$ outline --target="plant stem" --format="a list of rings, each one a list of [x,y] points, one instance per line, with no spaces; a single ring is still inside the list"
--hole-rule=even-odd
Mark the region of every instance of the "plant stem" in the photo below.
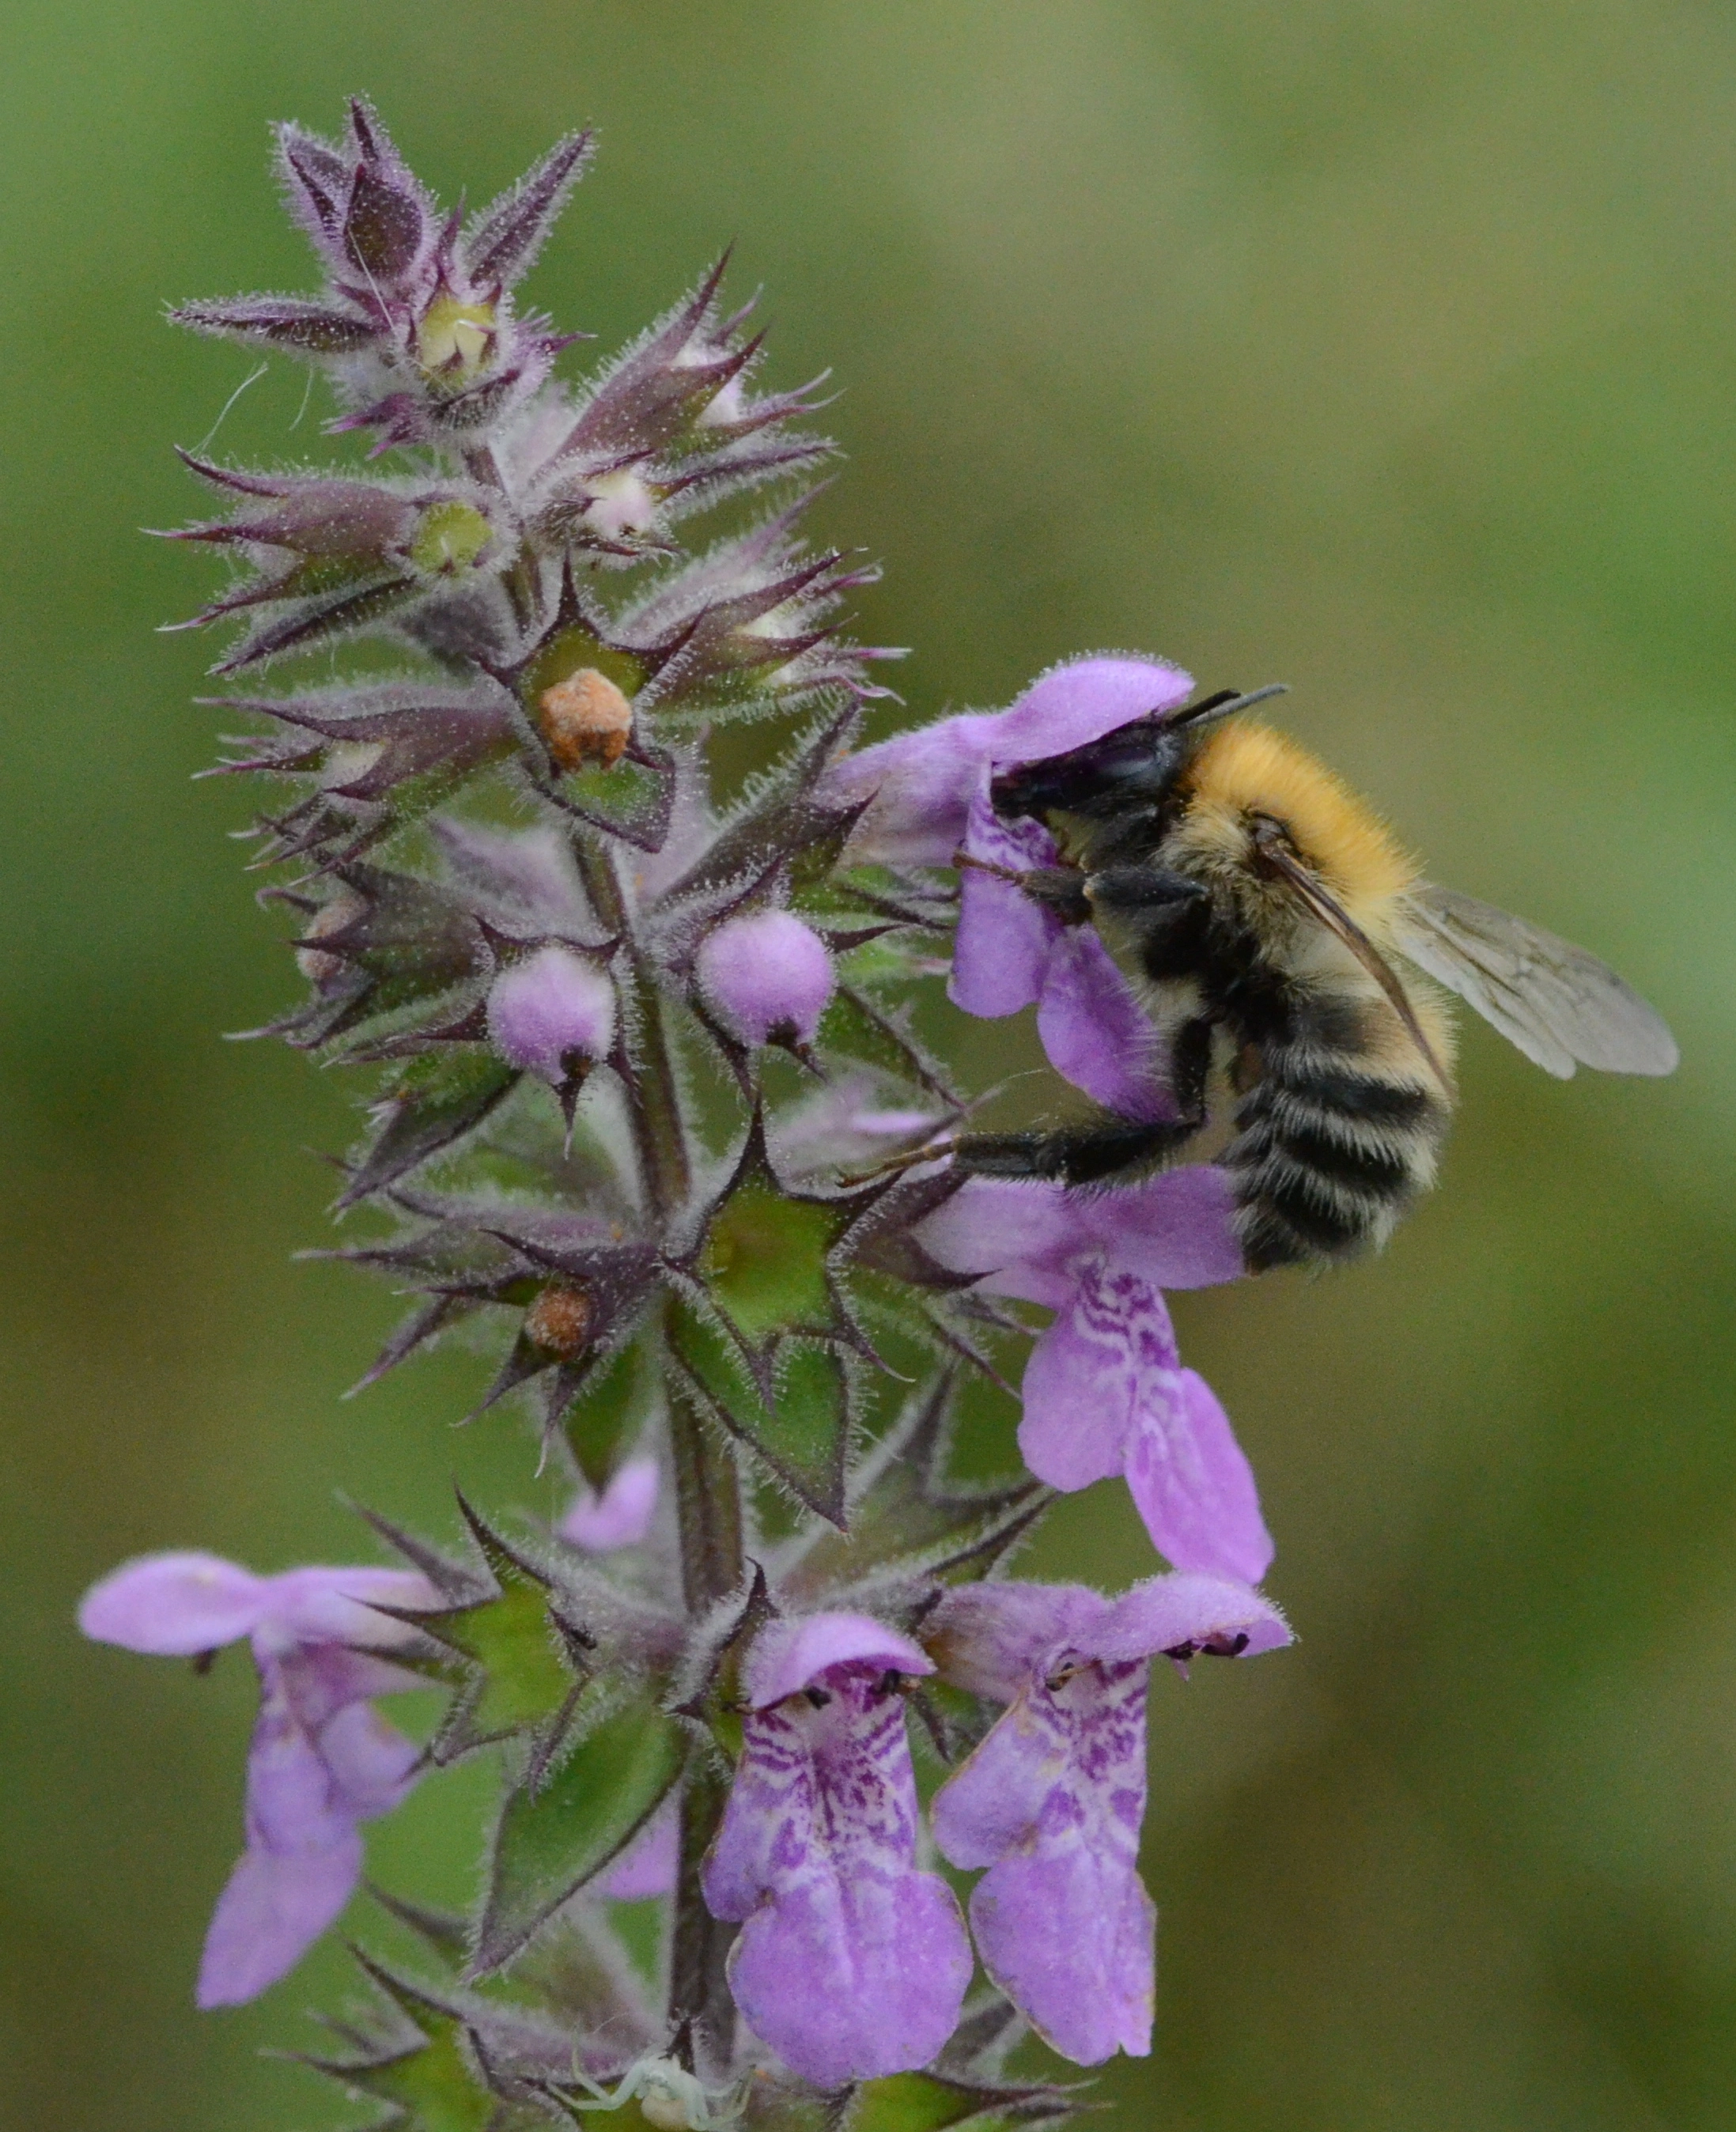
[[[685,1203],[691,1187],[691,1168],[663,1001],[653,972],[636,939],[613,852],[589,838],[575,834],[574,845],[584,885],[599,921],[625,944],[632,1064],[627,1090],[648,1201],[655,1217],[664,1222]],[[686,2025],[690,2055],[696,2046],[726,2067],[732,2051],[734,2015],[724,1963],[735,1930],[711,1917],[700,1886],[700,1868],[728,1800],[729,1777],[711,1759],[689,1777],[681,1805],[680,1867],[674,1902],[669,2006],[671,2024],[678,2033]],[[743,1582],[744,1524],[740,1477],[733,1453],[677,1387],[671,1371],[668,1401],[684,1596],[689,1617],[697,1619]]]
[[[627,1093],[648,1198],[654,1214],[663,1219],[684,1203],[690,1187],[691,1173],[672,1056],[663,1016],[663,1003],[653,973],[632,930],[630,915],[613,853],[583,833],[573,835],[572,845],[584,891],[604,929],[624,941],[628,966],[626,989],[634,1070],[628,1078]]]
[[[738,1928],[711,1917],[700,1887],[700,1869],[727,1803],[730,1779],[720,1765],[711,1760],[690,1776],[682,1799],[680,1856],[671,1945],[669,2013],[675,2030],[690,2022],[690,2055],[695,2039],[721,2069],[728,2066],[733,2054],[734,2011],[724,1964]]]

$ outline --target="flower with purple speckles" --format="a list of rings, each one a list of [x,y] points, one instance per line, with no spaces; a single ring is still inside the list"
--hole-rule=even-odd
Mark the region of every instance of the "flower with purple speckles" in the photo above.
[[[926,1638],[945,1678],[1008,1707],[979,1746],[936,1795],[931,1814],[936,1839],[947,1859],[963,1869],[988,1868],[969,1899],[976,1947],[992,1979],[1056,2050],[1080,2064],[1097,2064],[1119,2049],[1140,2056],[1150,2051],[1156,1912],[1136,1868],[1146,1794],[1145,1720],[1149,1659],[1161,1651],[1184,1664],[1196,1650],[1229,1656],[1270,1649],[1290,1640],[1282,1616],[1258,1592],[1218,1577],[1175,1574],[1149,1580],[1114,1601],[1083,1587],[990,1583],[952,1592],[931,1619]]]
[[[1101,655],[1073,659],[1049,670],[1003,712],[960,714],[897,736],[834,763],[822,786],[823,797],[834,804],[866,806],[846,848],[848,862],[949,866],[965,831],[969,811],[988,772],[1070,751],[1142,716],[1180,706],[1192,691],[1192,678],[1174,665],[1149,656]]]
[[[582,1066],[607,1054],[613,1040],[616,1015],[614,988],[609,977],[595,962],[565,947],[551,943],[509,966],[494,980],[486,1006],[488,1030],[496,1048],[510,1065],[534,1073],[558,1088],[571,1078],[575,1063]]]
[[[983,1275],[983,1288],[1047,1305],[1057,1313],[1038,1338],[1025,1367],[1019,1443],[1029,1470],[1053,1486],[1071,1491],[1113,1475],[1123,1474],[1154,1544],[1178,1568],[1258,1582],[1273,1555],[1251,1471],[1219,1401],[1202,1377],[1181,1366],[1162,1290],[1228,1282],[1244,1270],[1233,1228],[1232,1183],[1216,1165],[1186,1165],[1137,1185],[1094,1196],[1051,1183],[970,1179],[916,1232],[923,1246],[943,1267]]]
[[[725,1029],[743,1044],[757,1046],[769,1043],[811,1044],[836,982],[831,958],[825,944],[813,929],[789,911],[773,910],[731,919],[708,934],[695,958],[695,973],[701,994]]]
[[[742,2017],[796,2072],[825,2089],[924,2066],[937,2054],[956,2025],[972,1969],[959,1904],[944,1880],[916,1867],[917,1803],[899,1678],[933,1672],[933,1663],[909,1640],[864,1616],[836,1612],[772,1623],[758,1635],[747,1660],[743,1748],[725,1816],[703,1870],[705,1899],[717,1918],[744,1922],[729,1961],[731,1983]]]
[[[86,1636],[152,1655],[201,1656],[244,1635],[250,1639],[262,1697],[248,1760],[246,1849],[217,1904],[204,1947],[195,1995],[201,2008],[248,2002],[285,1974],[343,1910],[362,1873],[360,1823],[391,1810],[407,1793],[421,1759],[415,1745],[376,1716],[371,1697],[423,1685],[417,1677],[367,1649],[406,1641],[411,1632],[370,1603],[409,1608],[435,1606],[438,1597],[420,1573],[369,1568],[306,1568],[264,1578],[202,1552],[148,1556],[123,1565],[85,1594],[78,1618]]]

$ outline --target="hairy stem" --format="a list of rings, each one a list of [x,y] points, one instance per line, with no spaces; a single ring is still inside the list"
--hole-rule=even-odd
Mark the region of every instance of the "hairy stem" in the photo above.
[[[682,1798],[680,1857],[671,1946],[669,2010],[671,2025],[678,2035],[685,2026],[687,2054],[709,2056],[720,2070],[729,2064],[733,2053],[734,2010],[726,1975],[726,1958],[738,1928],[711,1917],[699,1885],[700,1866],[727,1804],[730,1779],[720,1765],[712,1761],[690,1776]]]
[[[626,1090],[648,1199],[656,1215],[665,1217],[683,1204],[690,1188],[691,1171],[673,1060],[664,1020],[663,1002],[654,976],[632,933],[626,897],[623,892],[613,854],[581,833],[573,837],[573,848],[585,892],[602,925],[626,943],[628,967],[625,991],[635,1068]]]

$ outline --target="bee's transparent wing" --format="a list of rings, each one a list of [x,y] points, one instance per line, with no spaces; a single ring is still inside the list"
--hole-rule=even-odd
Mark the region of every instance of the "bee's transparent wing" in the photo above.
[[[1608,967],[1583,950],[1522,919],[1455,891],[1423,882],[1407,896],[1396,945],[1411,963],[1463,999],[1533,1061],[1559,1078],[1572,1076],[1577,1062],[1603,1071],[1654,1075],[1669,1073],[1678,1063],[1678,1049],[1668,1028],[1652,1008]]]

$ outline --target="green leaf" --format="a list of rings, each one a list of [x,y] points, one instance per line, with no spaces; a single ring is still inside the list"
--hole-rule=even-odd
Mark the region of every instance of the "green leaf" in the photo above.
[[[517,689],[527,711],[534,718],[542,694],[585,669],[600,672],[631,699],[644,684],[650,671],[645,662],[622,647],[605,643],[583,620],[575,617],[546,639],[517,679]]]
[[[864,994],[849,984],[840,984],[822,1017],[815,1048],[823,1054],[835,1054],[874,1066],[899,1079],[921,1087],[953,1110],[962,1107],[960,1100],[946,1082],[942,1070],[906,1025],[902,1016],[884,1015]]]
[[[653,1389],[652,1357],[645,1338],[632,1340],[587,1376],[566,1414],[564,1424],[566,1438],[587,1482],[600,1491],[619,1462],[621,1452],[638,1433]]]
[[[725,1199],[709,1227],[698,1269],[711,1294],[748,1341],[757,1344],[778,1332],[832,1330],[837,1315],[826,1270],[826,1256],[847,1224],[846,1212],[832,1204],[787,1197],[767,1177],[748,1178]]]
[[[378,2132],[499,2132],[500,2101],[478,2076],[466,2047],[467,2023],[459,2011],[411,1985],[358,1951],[357,1959],[400,2017],[398,2034],[415,2033],[421,2039],[408,2045],[382,2045],[372,2057],[341,2061],[303,2059],[355,2094],[368,2096],[388,2105],[387,2116],[375,2121]]]
[[[379,1125],[375,1138],[336,1203],[342,1209],[392,1184],[454,1142],[482,1121],[509,1092],[520,1077],[518,1073],[486,1046],[452,1045],[419,1055],[401,1071],[377,1108]]]
[[[704,1412],[749,1448],[811,1508],[835,1525],[844,1521],[845,1465],[852,1420],[853,1390],[849,1367],[837,1346],[815,1339],[780,1340],[770,1357],[772,1397],[764,1400],[744,1358],[719,1319],[688,1294],[676,1295],[670,1315],[671,1345]]]
[[[1027,1477],[1000,1486],[961,1487],[948,1480],[945,1469],[957,1374],[950,1371],[913,1398],[897,1424],[853,1475],[849,1488],[847,1531],[820,1534],[784,1574],[783,1587],[793,1595],[815,1596],[840,1587],[895,1584],[922,1578],[965,1582],[986,1575],[1012,1546],[1026,1535],[1054,1500],[1053,1491]]]
[[[1046,2087],[978,2087],[926,2072],[911,2072],[866,2082],[858,2089],[853,2106],[844,2121],[846,2132],[948,2132],[948,2128],[969,2125],[976,2132],[1007,2132],[1007,2128],[1059,2123],[1079,2107],[1066,2091]]]
[[[489,1741],[524,1733],[531,1738],[533,1775],[567,1728],[579,1690],[581,1654],[579,1632],[550,1603],[551,1581],[507,1548],[466,1505],[462,1505],[497,1585],[493,1595],[470,1603],[414,1616],[416,1624],[454,1655],[427,1669],[459,1685],[459,1692],[430,1749],[435,1763],[444,1763]]]
[[[611,1708],[608,1705],[533,1792],[522,1785],[508,1795],[492,1849],[488,1889],[474,1966],[480,1976],[507,1962],[572,1894],[608,1866],[636,1836],[679,1779],[686,1760],[689,1735],[647,1694],[638,1693]]]

